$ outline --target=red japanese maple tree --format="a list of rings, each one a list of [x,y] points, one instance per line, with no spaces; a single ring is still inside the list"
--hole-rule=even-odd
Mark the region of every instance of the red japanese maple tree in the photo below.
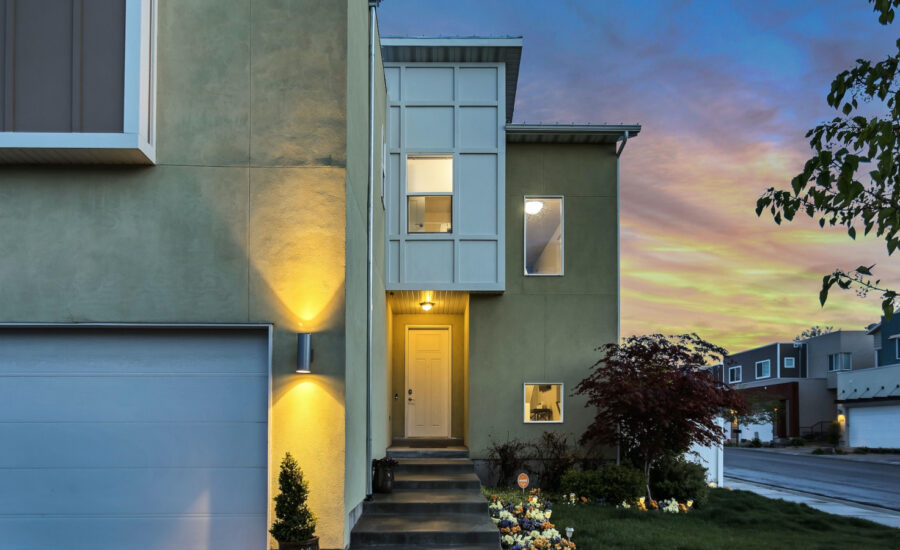
[[[582,442],[595,441],[620,445],[649,479],[650,469],[656,461],[668,456],[678,456],[688,451],[693,444],[707,445],[722,443],[725,434],[716,419],[724,414],[743,414],[748,406],[742,396],[717,380],[712,370],[701,367],[721,361],[727,351],[692,334],[667,336],[655,334],[627,337],[621,344],[609,344],[600,348],[604,356],[593,365],[591,374],[575,387],[574,394],[588,396],[587,407],[596,407],[596,416],[581,438]],[[647,496],[651,497],[648,483]]]

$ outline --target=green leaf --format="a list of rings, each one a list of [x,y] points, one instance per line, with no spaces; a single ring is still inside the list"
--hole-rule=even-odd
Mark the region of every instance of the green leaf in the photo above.
[[[856,232],[855,228],[851,226],[848,230],[848,233],[851,238],[855,240],[856,236]]]
[[[870,267],[863,266],[859,266],[855,271],[863,275],[865,275],[872,276],[871,272]]]

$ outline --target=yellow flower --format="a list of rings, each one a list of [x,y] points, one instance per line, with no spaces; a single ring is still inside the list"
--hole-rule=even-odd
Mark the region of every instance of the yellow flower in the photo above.
[[[691,508],[693,505],[693,500],[688,500],[686,503],[688,508]]]

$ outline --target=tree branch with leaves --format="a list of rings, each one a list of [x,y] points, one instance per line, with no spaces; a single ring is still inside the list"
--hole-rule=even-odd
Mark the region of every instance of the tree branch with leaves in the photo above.
[[[900,40],[897,40],[897,51],[879,62],[858,59],[854,67],[837,75],[826,98],[828,105],[840,112],[837,117],[810,130],[806,135],[814,154],[805,164],[802,172],[792,179],[790,190],[770,188],[757,200],[756,212],[758,216],[768,210],[777,224],[793,220],[798,213],[817,220],[820,226],[844,226],[852,239],[856,239],[858,227],[867,235],[872,234],[884,240],[889,256],[900,246]],[[862,297],[872,291],[880,293],[885,317],[890,318],[898,304],[898,292],[872,276],[873,265],[848,270],[838,269],[823,277],[819,303],[824,305],[832,288],[853,289]],[[893,21],[900,0],[868,0],[883,26]],[[868,117],[860,114],[860,104],[884,106],[884,113]]]

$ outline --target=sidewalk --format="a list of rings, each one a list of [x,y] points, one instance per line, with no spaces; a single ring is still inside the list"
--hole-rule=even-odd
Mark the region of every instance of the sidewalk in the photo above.
[[[813,456],[819,458],[825,458],[839,460],[845,460],[857,462],[882,463],[900,465],[900,454],[893,453],[889,454],[880,454],[876,453],[862,454],[856,454],[849,452],[846,454],[831,454],[813,455],[812,451],[819,447],[815,445],[808,445],[810,446],[798,447],[763,448],[743,447],[725,447],[735,449],[775,454],[783,454],[799,456]]]
[[[878,523],[900,529],[900,513],[882,508],[863,505],[802,492],[734,479],[725,476],[725,486],[732,489],[749,491],[770,498],[805,504],[811,507],[827,513],[849,517],[854,517]]]

